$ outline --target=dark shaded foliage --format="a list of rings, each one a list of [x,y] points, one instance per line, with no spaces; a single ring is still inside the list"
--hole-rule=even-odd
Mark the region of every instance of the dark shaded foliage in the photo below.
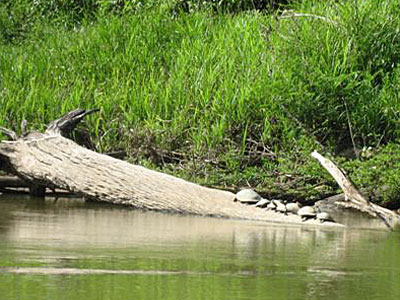
[[[176,2],[175,8],[185,12],[191,12],[199,9],[206,8],[210,8],[217,12],[237,13],[238,12],[250,10],[269,11],[283,7],[291,2],[290,0],[209,0],[205,1],[193,0],[180,0]]]
[[[146,1],[134,0],[70,0],[66,1],[60,0],[4,0],[0,2],[0,42],[15,43],[24,39],[38,21],[50,22],[68,28],[73,28],[82,23],[83,20],[92,20],[99,14],[111,14],[134,13],[139,10],[149,8],[160,5],[160,1],[150,0]],[[235,13],[248,10],[269,11],[273,9],[281,8],[288,4],[291,0],[210,0],[206,1],[194,0],[176,0],[172,7],[173,12],[185,12],[187,13],[202,9],[210,9],[220,13]]]

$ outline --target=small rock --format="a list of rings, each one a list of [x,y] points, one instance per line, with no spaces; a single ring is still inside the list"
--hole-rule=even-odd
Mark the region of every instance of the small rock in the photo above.
[[[267,206],[270,202],[270,201],[266,199],[262,199],[256,203],[255,206],[255,207],[259,207],[262,208],[267,207]]]
[[[236,200],[242,203],[251,204],[255,204],[261,200],[262,200],[262,197],[252,189],[243,189],[236,194]]]

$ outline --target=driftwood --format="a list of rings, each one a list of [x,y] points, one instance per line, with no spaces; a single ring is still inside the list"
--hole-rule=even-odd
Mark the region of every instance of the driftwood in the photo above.
[[[71,132],[83,117],[94,111],[76,110],[51,123],[44,133],[32,132],[23,134],[20,138],[10,130],[1,130],[14,140],[0,142],[0,160],[10,171],[30,184],[40,187],[46,187],[64,189],[88,198],[111,203],[129,205],[138,208],[211,216],[291,223],[301,223],[301,219],[297,215],[287,216],[234,202],[235,194],[227,191],[203,187],[181,179],[122,161],[109,156],[94,152],[80,146],[68,138]],[[313,224],[314,220],[307,223]]]
[[[400,225],[400,217],[395,212],[372,203],[362,195],[362,194],[340,169],[330,160],[324,157],[315,150],[311,155],[318,160],[323,167],[330,173],[344,192],[344,201],[337,201],[336,203],[344,207],[356,209],[373,217],[381,219],[388,228],[392,229],[395,227]]]

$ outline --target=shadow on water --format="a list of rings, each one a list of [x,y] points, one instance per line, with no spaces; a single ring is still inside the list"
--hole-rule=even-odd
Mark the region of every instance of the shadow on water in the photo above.
[[[3,195],[0,199],[0,279],[0,294],[8,295],[6,299],[22,299],[26,292],[30,299],[248,299],[352,299],[400,299],[400,289],[398,281],[400,274],[400,235],[383,230],[368,230],[298,226],[287,226],[253,222],[168,214],[130,209],[96,203],[87,203],[79,199],[34,199],[27,197],[7,197]],[[9,289],[8,286],[19,286],[23,283],[24,289]]]

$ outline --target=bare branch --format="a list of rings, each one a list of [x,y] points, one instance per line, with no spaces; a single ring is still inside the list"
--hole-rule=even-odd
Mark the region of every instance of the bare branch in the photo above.
[[[313,18],[321,20],[329,23],[333,25],[338,25],[337,22],[333,21],[333,20],[326,17],[312,14],[304,13],[298,13],[291,11],[284,11],[280,17],[278,18],[281,19],[298,18],[300,17]]]
[[[4,127],[0,127],[0,132],[1,132],[9,137],[14,141],[16,141],[18,139],[18,135],[13,131],[5,128]]]
[[[24,120],[22,120],[21,125],[21,137],[25,137],[27,134],[26,127],[27,129],[27,122],[24,118]]]
[[[387,209],[374,204],[367,200],[359,191],[355,186],[337,166],[330,160],[324,157],[316,151],[313,151],[311,156],[317,159],[320,163],[332,176],[344,192],[345,196],[345,201],[338,204],[347,207],[351,207],[368,214],[374,217],[380,218],[388,228],[393,229],[394,225],[400,221],[399,217],[393,212]]]
[[[68,113],[60,118],[50,123],[46,131],[47,134],[59,134],[63,136],[68,136],[75,128],[78,124],[85,116],[93,113],[99,111],[99,109],[86,110],[82,109],[78,109]]]

